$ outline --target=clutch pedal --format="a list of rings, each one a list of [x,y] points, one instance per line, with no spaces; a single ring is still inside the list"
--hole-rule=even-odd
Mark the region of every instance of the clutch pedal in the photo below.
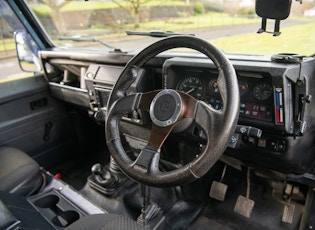
[[[226,194],[228,187],[229,186],[223,183],[222,182],[226,172],[227,166],[226,164],[223,169],[222,175],[221,176],[220,181],[213,181],[211,186],[209,195],[210,197],[220,201],[224,201],[225,199]]]

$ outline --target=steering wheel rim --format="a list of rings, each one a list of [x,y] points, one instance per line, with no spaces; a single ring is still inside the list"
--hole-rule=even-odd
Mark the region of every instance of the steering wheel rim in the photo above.
[[[234,68],[222,51],[203,39],[191,36],[173,36],[158,41],[145,48],[131,59],[126,65],[114,86],[108,101],[105,131],[107,143],[111,154],[123,172],[132,178],[142,183],[152,186],[160,187],[181,185],[199,178],[206,174],[209,170],[224,152],[234,131],[238,120],[240,99],[236,74]],[[158,166],[161,146],[148,145],[139,155],[136,161],[132,161],[125,152],[120,140],[119,125],[119,121],[123,115],[138,108],[148,108],[159,94],[168,96],[172,94],[171,90],[142,93],[127,95],[127,90],[135,80],[141,67],[151,59],[162,52],[171,49],[180,47],[193,49],[202,53],[212,60],[219,72],[218,80],[219,89],[223,103],[222,109],[219,111],[214,109],[203,101],[199,101],[184,93],[175,91],[184,102],[183,107],[194,107],[187,110],[189,115],[184,110],[180,110],[180,120],[191,116],[192,111],[195,123],[205,132],[207,139],[207,144],[202,153],[196,158],[187,164],[178,169],[167,172],[163,172],[159,171]],[[159,126],[153,122],[152,130],[158,130],[158,133],[162,135],[161,139],[166,139],[168,135],[176,124],[176,122],[164,127]],[[162,145],[164,140],[156,141]]]

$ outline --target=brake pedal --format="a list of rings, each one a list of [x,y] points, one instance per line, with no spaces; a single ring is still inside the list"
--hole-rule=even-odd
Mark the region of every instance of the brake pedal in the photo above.
[[[248,167],[247,174],[247,188],[246,197],[239,195],[234,208],[234,212],[235,212],[245,217],[250,218],[252,212],[255,204],[255,201],[249,199],[250,191],[250,170]]]
[[[227,167],[227,165],[225,165],[223,169],[223,170],[220,181],[213,181],[210,190],[209,195],[210,197],[220,201],[224,201],[225,199],[226,194],[228,187],[226,184],[222,183]]]

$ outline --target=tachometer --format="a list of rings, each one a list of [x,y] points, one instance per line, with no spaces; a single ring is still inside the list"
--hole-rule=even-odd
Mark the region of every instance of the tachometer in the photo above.
[[[180,81],[177,86],[177,90],[184,92],[191,95],[192,96],[197,99],[202,99],[205,93],[205,85],[203,81],[200,78],[192,76],[191,77],[187,77]]]
[[[258,82],[254,87],[252,93],[253,91],[253,96],[256,100],[260,101],[264,101],[269,99],[272,95],[273,91],[272,85],[270,83],[266,82]]]

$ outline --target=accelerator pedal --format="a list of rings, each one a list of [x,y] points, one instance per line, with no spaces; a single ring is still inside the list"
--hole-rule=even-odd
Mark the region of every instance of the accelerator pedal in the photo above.
[[[294,223],[293,222],[295,209],[295,205],[291,204],[292,195],[293,195],[295,189],[296,191],[297,187],[296,187],[291,184],[286,184],[286,187],[284,192],[284,196],[286,199],[286,203],[284,206],[282,218],[282,222],[290,224]]]

